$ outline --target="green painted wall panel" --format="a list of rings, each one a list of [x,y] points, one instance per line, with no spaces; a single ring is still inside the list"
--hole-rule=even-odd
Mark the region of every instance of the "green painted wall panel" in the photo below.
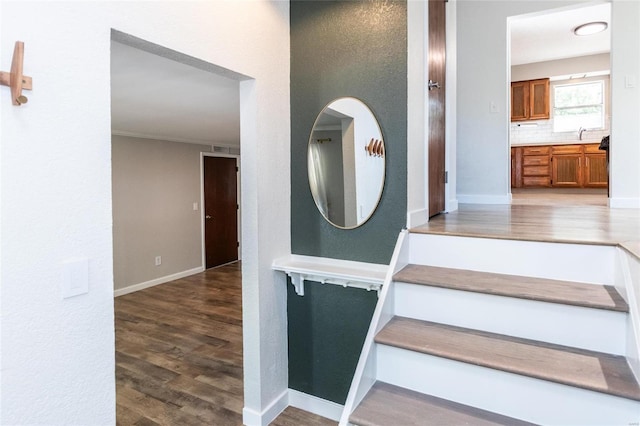
[[[291,129],[292,253],[379,263],[389,263],[398,234],[406,222],[407,190],[407,29],[406,3],[385,1],[291,1]],[[361,227],[351,230],[338,229],[327,222],[317,210],[310,192],[307,175],[307,153],[308,141],[315,119],[326,104],[344,95],[359,98],[371,108],[381,127],[386,149],[386,179],[381,201],[373,216]]]
[[[353,288],[345,288],[335,285],[306,282],[304,297],[296,295],[292,285],[288,283],[289,345],[289,387],[293,389],[341,404],[344,404],[377,300],[377,292]]]
[[[291,47],[291,223],[291,253],[385,264],[389,263],[398,234],[406,222],[407,187],[407,9],[405,1],[290,1]],[[379,206],[367,223],[353,230],[341,230],[328,223],[317,210],[309,188],[307,176],[307,149],[310,132],[317,115],[332,100],[345,96],[356,97],[365,102],[374,113],[381,127],[386,149],[386,172],[385,185]],[[329,285],[306,284],[304,297],[297,296],[289,283],[288,294],[289,359],[289,386],[294,389],[342,404],[345,400],[377,299],[375,292]]]

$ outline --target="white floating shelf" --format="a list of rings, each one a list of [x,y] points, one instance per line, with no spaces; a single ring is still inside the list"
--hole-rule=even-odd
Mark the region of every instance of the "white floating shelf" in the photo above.
[[[353,287],[365,289],[369,291],[375,290],[379,293],[387,275],[388,265],[343,260],[319,257],[296,255],[292,255],[274,260],[272,266],[273,270],[285,272],[290,278],[296,292],[300,296],[304,296],[304,281],[312,281],[327,284],[339,285],[345,287]]]

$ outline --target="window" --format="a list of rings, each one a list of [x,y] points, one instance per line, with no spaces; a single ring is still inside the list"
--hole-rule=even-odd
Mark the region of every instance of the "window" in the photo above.
[[[554,109],[553,116],[554,120],[553,129],[554,132],[561,132],[576,131],[580,128],[596,129],[600,129],[604,128],[604,82],[600,80],[584,83],[556,85],[554,88]]]

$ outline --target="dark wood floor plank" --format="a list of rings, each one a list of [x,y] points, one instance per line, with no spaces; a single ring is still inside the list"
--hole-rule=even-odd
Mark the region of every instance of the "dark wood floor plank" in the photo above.
[[[394,280],[404,282],[474,292],[541,301],[625,312],[629,310],[628,305],[613,286],[598,285],[511,275],[499,274],[410,264],[394,275]]]
[[[240,262],[115,298],[117,423],[122,426],[137,425],[141,426],[242,425],[243,398],[242,293]],[[336,423],[300,410],[289,408],[276,420],[275,425],[327,425]]]
[[[454,425],[492,426],[521,426],[532,425],[530,423],[472,407],[402,388],[382,382],[376,382],[355,411],[351,415],[349,421],[355,425],[362,426],[409,425],[431,426]]]
[[[338,424],[337,422],[318,415],[312,414],[294,407],[287,407],[269,426],[334,426]]]
[[[394,317],[376,336],[376,342],[468,363],[505,371],[636,400],[640,400],[640,388],[625,357],[529,340],[430,322],[400,317]]]

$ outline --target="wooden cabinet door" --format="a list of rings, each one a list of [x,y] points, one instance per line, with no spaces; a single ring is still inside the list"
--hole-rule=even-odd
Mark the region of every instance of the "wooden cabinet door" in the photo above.
[[[585,187],[607,187],[608,183],[608,176],[606,160],[606,154],[597,154],[585,153],[584,184]]]
[[[552,160],[552,186],[557,187],[580,187],[582,182],[581,175],[582,154],[563,154],[561,155],[553,155]]]
[[[520,82],[515,82],[511,83],[511,121],[518,121],[527,120],[529,116],[529,92],[530,88],[529,81],[524,81]]]
[[[538,80],[530,81],[530,108],[529,119],[533,120],[536,119],[549,119],[549,79],[542,79]]]

